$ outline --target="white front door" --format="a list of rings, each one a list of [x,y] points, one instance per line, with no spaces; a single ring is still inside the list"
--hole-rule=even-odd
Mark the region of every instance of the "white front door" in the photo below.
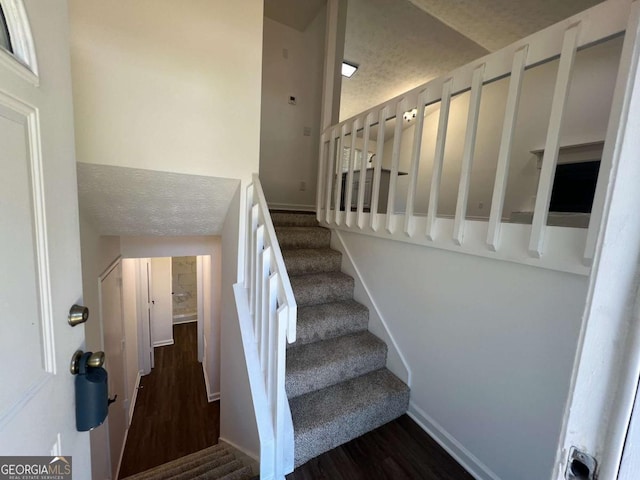
[[[67,322],[68,308],[82,300],[79,233],[69,54],[67,5],[63,0],[0,0],[11,43],[3,39],[0,50],[0,313],[0,449],[1,455],[61,455],[73,457],[74,478],[90,478],[89,434],[76,432],[75,415],[74,376],[69,372],[69,363],[74,352],[84,346],[84,326],[71,327]],[[97,312],[92,312],[91,321],[97,321]]]

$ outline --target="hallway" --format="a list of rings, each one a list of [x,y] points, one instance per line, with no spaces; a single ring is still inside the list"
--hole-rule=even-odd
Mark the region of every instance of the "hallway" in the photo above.
[[[197,360],[197,329],[196,322],[174,325],[174,345],[155,348],[155,367],[149,375],[142,377],[132,422],[129,430],[120,470],[119,478],[126,477],[207,447],[217,443],[219,432],[219,402],[208,403],[201,364]]]

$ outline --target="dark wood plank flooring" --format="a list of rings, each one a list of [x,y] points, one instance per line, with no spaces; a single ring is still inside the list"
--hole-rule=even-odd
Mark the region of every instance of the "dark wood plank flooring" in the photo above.
[[[398,419],[309,461],[287,476],[287,480],[379,480],[473,480],[473,478],[406,414]]]
[[[215,444],[219,436],[219,402],[208,403],[201,366],[197,361],[197,339],[196,323],[174,326],[174,345],[155,349],[155,367],[150,375],[143,377],[123,457],[119,478],[134,474]],[[470,480],[474,479],[409,417],[406,415],[348,443],[311,460],[287,476],[287,480]]]
[[[208,403],[201,364],[197,360],[197,335],[196,322],[174,326],[174,345],[155,348],[155,367],[149,375],[142,377],[133,418],[129,431],[122,461],[119,478],[134,474],[207,447],[217,443],[219,435],[219,402]]]

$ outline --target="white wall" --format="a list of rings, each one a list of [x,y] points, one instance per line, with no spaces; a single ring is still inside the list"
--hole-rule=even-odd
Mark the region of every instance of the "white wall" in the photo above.
[[[81,257],[82,265],[83,303],[90,311],[89,320],[84,324],[87,351],[103,351],[102,329],[100,323],[99,294],[99,277],[110,264],[117,259],[120,254],[120,237],[113,237],[99,236],[91,224],[81,217],[80,224]],[[111,468],[109,462],[109,458],[106,454],[109,443],[107,422],[90,432],[91,451],[91,464],[92,478],[100,480],[110,478],[111,474]]]
[[[451,448],[462,461],[480,471],[475,459],[502,480],[540,480],[550,476],[566,398],[587,289],[587,278],[580,276],[390,241],[340,231],[345,244],[407,361],[412,372],[411,397],[411,412],[433,435]]]
[[[502,217],[508,218],[512,211],[533,211],[532,199],[536,194],[539,175],[536,156],[530,151],[544,148],[558,60],[525,71],[512,153],[509,180]],[[622,43],[619,38],[577,53],[561,140],[561,146],[604,140]],[[485,86],[482,93],[478,131],[469,197],[467,216],[488,218],[490,209],[509,78]],[[464,145],[469,97],[468,92],[454,98],[451,104],[438,213],[450,216],[455,214],[460,169]],[[415,212],[425,215],[427,211],[439,110],[437,106],[429,108],[425,119]],[[411,126],[403,131],[401,147],[400,171],[409,172],[415,127]],[[399,177],[395,211],[404,212],[406,203],[408,176]],[[390,168],[392,140],[386,140],[383,167]],[[371,143],[370,150],[375,151],[375,144]]]
[[[257,459],[260,448],[256,419],[249,381],[233,288],[239,277],[238,267],[239,243],[241,227],[239,213],[242,205],[241,194],[243,190],[239,188],[231,203],[223,228],[222,243],[223,256],[221,263],[221,304],[222,308],[221,319],[221,338],[225,338],[220,347],[221,372],[220,383],[220,438],[239,447]]]
[[[193,0],[179,7],[171,0],[146,0],[111,2],[96,0],[70,0],[72,68],[77,157],[82,162],[232,178],[247,179],[258,170],[260,110],[263,2],[259,0]]]
[[[132,237],[124,236],[120,237],[121,245],[121,253],[124,258],[170,257],[178,256],[203,255],[213,255],[220,247],[221,241],[221,237],[217,236],[182,236],[178,237],[162,236],[140,236]]]
[[[280,208],[315,208],[320,125],[326,8],[322,8],[316,17],[303,33],[299,31],[265,17],[264,24],[261,131],[260,144],[260,177],[268,203]],[[288,102],[290,96],[295,96],[297,104],[291,106]],[[310,128],[310,136],[304,136],[304,127]],[[301,181],[306,184],[305,192],[300,190]]]

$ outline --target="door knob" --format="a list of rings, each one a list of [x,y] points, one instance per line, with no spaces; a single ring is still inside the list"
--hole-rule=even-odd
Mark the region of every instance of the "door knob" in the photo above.
[[[72,327],[87,321],[89,316],[89,310],[87,307],[75,304],[74,304],[69,311],[68,322]]]
[[[98,351],[100,352],[91,352],[91,354],[86,361],[86,365],[93,368],[98,368],[104,366],[105,356],[104,352]],[[84,353],[82,350],[78,350],[73,354],[70,365],[70,370],[71,374],[76,375],[79,373],[80,368],[79,364],[82,357]]]

